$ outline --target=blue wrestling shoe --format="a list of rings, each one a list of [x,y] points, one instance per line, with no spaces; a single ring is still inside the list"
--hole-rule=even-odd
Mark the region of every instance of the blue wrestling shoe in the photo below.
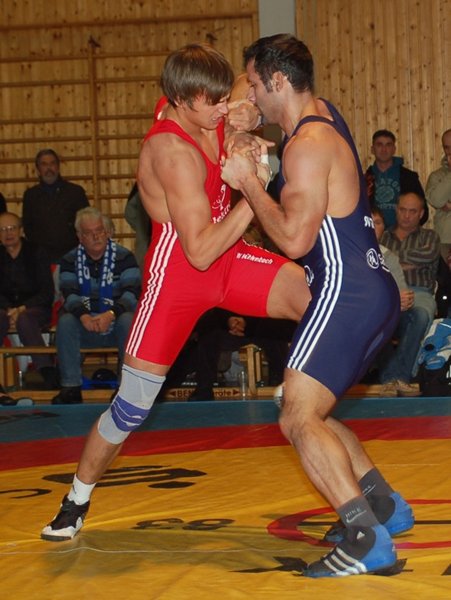
[[[379,521],[387,530],[391,537],[404,533],[414,527],[414,517],[412,509],[399,493],[394,492],[389,496],[381,496],[375,495],[366,497],[376,517]],[[338,543],[344,538],[345,528],[340,519],[327,531],[323,539],[329,542]]]
[[[381,525],[370,527],[351,527],[346,529],[344,539],[338,544],[326,555],[319,560],[307,566],[303,572],[304,576],[315,578],[326,577],[339,577],[362,574],[381,573],[395,566],[397,562],[397,556],[393,542],[385,527]]]

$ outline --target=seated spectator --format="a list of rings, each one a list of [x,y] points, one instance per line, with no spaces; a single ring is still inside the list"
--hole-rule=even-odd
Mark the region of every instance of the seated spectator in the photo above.
[[[426,194],[428,201],[436,210],[434,216],[434,228],[440,237],[442,258],[446,263],[448,254],[451,249],[451,128],[443,133],[442,140],[444,155],[441,162],[441,167],[431,173],[428,179],[426,187]]]
[[[50,324],[52,304],[54,297],[54,287],[49,260],[45,251],[31,243],[23,237],[23,231],[20,218],[16,214],[5,212],[0,215],[0,341],[4,339],[9,330],[15,330],[23,346],[46,346],[41,331]],[[32,356],[33,364],[42,376],[47,387],[54,390],[57,386],[56,371],[50,355],[41,354]]]
[[[35,163],[39,178],[39,183],[25,191],[23,198],[23,211],[22,216],[25,235],[28,240],[46,249],[52,263],[57,263],[61,257],[76,246],[78,241],[74,226],[76,212],[82,208],[90,205],[83,188],[62,178],[59,171],[60,159],[53,149],[45,149],[38,152],[35,159]]]
[[[396,148],[396,137],[391,131],[383,129],[373,133],[371,150],[375,157],[375,162],[368,168],[366,173],[367,177],[373,181],[369,195],[371,203],[382,210],[386,227],[390,227],[396,224],[396,207],[399,195],[413,192],[425,199],[425,194],[419,179],[418,173],[403,166],[403,157],[395,156]],[[428,208],[425,202],[421,224],[425,224],[428,218]]]
[[[110,237],[113,232],[111,220],[103,215],[96,208],[86,208],[77,212],[75,226],[80,243],[77,247],[64,256],[61,262],[59,283],[64,300],[63,310],[58,320],[56,335],[57,352],[61,384],[61,392],[51,400],[55,404],[69,404],[82,402],[81,386],[82,380],[80,348],[118,346],[119,356],[119,369],[122,362],[126,340],[131,324],[140,291],[140,272],[135,258],[129,250],[112,241]]]
[[[189,400],[213,400],[213,387],[217,378],[219,358],[222,351],[228,351],[232,352],[247,344],[254,343],[262,348],[268,361],[269,381],[269,386],[275,386],[282,383],[288,350],[288,345],[292,338],[296,324],[289,320],[250,317],[237,315],[221,309],[213,309],[201,318],[196,327],[198,339],[197,344],[196,380],[197,385]]]
[[[408,287],[414,292],[414,305],[401,313],[400,321],[396,335],[399,341],[398,348],[380,370],[380,379],[384,386],[383,395],[417,395],[416,388],[411,385],[412,376],[416,373],[416,362],[422,338],[432,322],[436,313],[435,290],[437,272],[440,253],[440,241],[435,231],[421,227],[420,222],[424,213],[424,199],[415,193],[407,193],[399,197],[396,213],[397,222],[394,226],[385,230],[380,237],[380,243],[397,255]]]
[[[6,212],[6,210],[7,210],[5,197],[0,192],[0,214]]]

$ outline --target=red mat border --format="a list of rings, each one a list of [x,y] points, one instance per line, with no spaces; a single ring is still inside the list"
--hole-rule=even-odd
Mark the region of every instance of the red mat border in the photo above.
[[[205,451],[217,449],[231,449],[288,445],[276,423],[256,425],[243,425],[136,432],[126,441],[121,453],[125,455],[145,455]],[[401,440],[451,439],[451,417],[414,417],[363,419],[349,420],[345,422],[358,436],[360,440],[365,441],[377,439],[390,441]],[[85,437],[74,437],[37,441],[0,443],[0,470],[7,470],[72,462],[78,462],[84,443]]]

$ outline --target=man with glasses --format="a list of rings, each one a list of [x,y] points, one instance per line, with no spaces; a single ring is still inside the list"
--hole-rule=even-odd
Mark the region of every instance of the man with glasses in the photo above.
[[[26,346],[45,346],[41,331],[50,324],[52,303],[54,298],[54,286],[48,257],[44,250],[25,239],[20,218],[15,213],[5,212],[0,215],[0,339],[1,343],[10,330],[16,331],[22,344]],[[32,356],[33,363],[49,389],[57,388],[56,372],[50,355],[41,354]]]
[[[70,404],[82,402],[81,386],[82,380],[80,348],[117,346],[121,365],[126,340],[140,292],[140,272],[135,258],[129,250],[112,241],[113,226],[110,219],[91,206],[78,211],[75,220],[75,227],[80,244],[64,256],[61,261],[59,285],[64,298],[63,310],[58,320],[56,342],[61,384],[61,392],[51,400],[53,404]]]

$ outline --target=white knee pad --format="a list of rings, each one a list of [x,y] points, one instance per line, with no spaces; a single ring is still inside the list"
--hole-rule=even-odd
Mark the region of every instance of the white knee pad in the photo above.
[[[109,407],[101,416],[98,423],[98,431],[105,440],[113,444],[120,444],[127,438],[129,434],[140,426],[147,417],[166,377],[156,375],[124,365],[122,369],[121,383],[117,395]]]

